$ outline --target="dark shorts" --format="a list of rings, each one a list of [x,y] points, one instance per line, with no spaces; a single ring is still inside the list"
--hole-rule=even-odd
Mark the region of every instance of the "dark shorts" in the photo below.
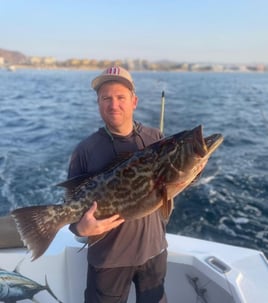
[[[106,268],[96,268],[90,265],[88,269],[87,284],[87,288],[85,291],[85,303],[126,303],[132,281],[135,285],[136,295],[136,303],[154,303],[165,302],[164,289],[164,281],[166,273],[167,263],[167,253],[165,250],[163,253],[149,260],[144,264],[140,266],[134,267]]]

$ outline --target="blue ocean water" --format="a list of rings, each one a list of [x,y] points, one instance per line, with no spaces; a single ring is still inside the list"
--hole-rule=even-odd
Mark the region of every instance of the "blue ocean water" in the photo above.
[[[166,110],[165,115],[165,136],[203,124],[205,135],[221,132],[225,138],[224,142],[211,158],[199,181],[176,198],[175,207],[168,226],[168,232],[259,249],[268,255],[268,98],[268,73],[186,73],[164,72],[133,72],[139,98],[139,104],[135,114],[136,119],[148,125],[159,127],[161,92],[165,91]],[[91,90],[89,84],[98,72],[86,71],[69,71],[19,70],[12,72],[0,71],[0,215],[8,214],[11,210],[21,206],[61,202],[64,192],[54,185],[66,179],[69,157],[76,144],[82,139],[102,125],[97,106],[95,93]]]

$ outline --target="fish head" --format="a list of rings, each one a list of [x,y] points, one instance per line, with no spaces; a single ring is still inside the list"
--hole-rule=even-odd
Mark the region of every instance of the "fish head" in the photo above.
[[[177,192],[182,190],[194,180],[203,170],[207,163],[208,159],[211,155],[219,146],[223,140],[223,136],[220,134],[214,134],[205,138],[203,134],[202,126],[200,125],[191,130],[181,132],[169,137],[161,143],[159,155],[159,167],[158,176],[161,175],[161,179],[166,184],[174,185],[177,189],[174,191]]]

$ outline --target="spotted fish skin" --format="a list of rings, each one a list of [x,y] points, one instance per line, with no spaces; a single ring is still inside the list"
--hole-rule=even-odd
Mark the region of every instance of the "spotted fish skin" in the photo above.
[[[65,203],[60,205],[51,205],[26,207],[15,210],[12,213],[22,239],[32,253],[33,260],[37,258],[44,253],[60,228],[67,224],[78,222],[83,215],[92,205],[95,200],[99,205],[94,215],[98,219],[106,218],[114,214],[118,214],[127,221],[147,216],[159,208],[165,209],[171,199],[191,184],[204,168],[208,159],[223,141],[223,136],[219,134],[214,134],[204,139],[201,125],[191,130],[184,131],[163,139],[129,156],[112,167],[94,176],[80,176],[59,184],[66,188]]]

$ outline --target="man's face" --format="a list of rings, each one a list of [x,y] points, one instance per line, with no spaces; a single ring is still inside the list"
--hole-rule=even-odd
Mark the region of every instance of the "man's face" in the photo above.
[[[110,130],[114,133],[125,135],[129,134],[131,132],[133,124],[133,113],[136,108],[138,100],[135,94],[129,90],[126,86],[118,82],[107,82],[101,86],[98,92],[98,96],[99,110],[102,118]]]

